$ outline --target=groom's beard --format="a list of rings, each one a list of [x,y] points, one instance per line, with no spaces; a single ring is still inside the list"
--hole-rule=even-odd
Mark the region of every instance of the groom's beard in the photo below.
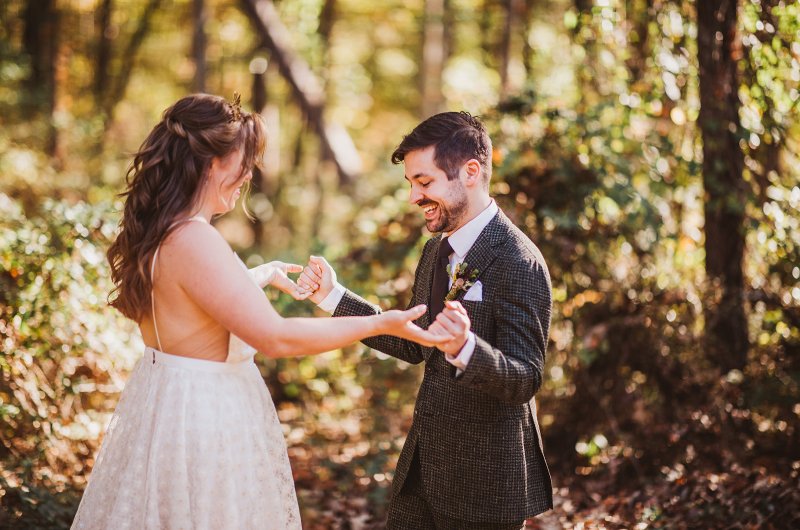
[[[447,232],[451,232],[461,226],[463,218],[468,208],[468,200],[464,188],[456,190],[450,203],[446,204],[442,202],[426,201],[420,204],[421,208],[431,203],[436,204],[438,208],[438,215],[435,219],[426,220],[426,227],[430,233]]]

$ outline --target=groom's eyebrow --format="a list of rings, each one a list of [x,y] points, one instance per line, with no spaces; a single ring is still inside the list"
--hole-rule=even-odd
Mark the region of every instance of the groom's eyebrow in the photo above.
[[[424,173],[419,173],[410,177],[406,176],[404,177],[410,184],[413,180],[417,180],[424,177],[427,177],[428,175]]]

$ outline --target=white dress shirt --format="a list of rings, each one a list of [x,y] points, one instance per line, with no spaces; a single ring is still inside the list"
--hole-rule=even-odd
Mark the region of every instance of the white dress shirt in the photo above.
[[[453,251],[449,257],[449,261],[452,271],[457,263],[461,263],[483,230],[498,212],[498,207],[493,199],[488,206],[478,215],[460,228],[450,234],[442,234],[448,238]],[[445,354],[446,360],[458,368],[458,375],[465,369],[474,352],[476,342],[474,333],[470,331],[466,342],[456,357]],[[340,283],[336,282],[332,290],[327,297],[318,304],[318,308],[332,314],[345,294],[345,289]],[[448,285],[452,287],[452,276]]]

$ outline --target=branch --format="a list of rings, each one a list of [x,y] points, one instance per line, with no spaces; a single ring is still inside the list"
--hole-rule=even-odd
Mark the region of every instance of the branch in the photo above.
[[[241,0],[242,7],[277,63],[282,76],[287,80],[298,103],[319,137],[325,152],[336,164],[341,184],[350,184],[361,174],[361,158],[348,132],[340,124],[326,123],[324,118],[325,96],[320,82],[304,60],[294,52],[291,46],[290,34],[279,18],[279,14],[271,0]]]
[[[160,6],[161,0],[150,0],[143,13],[138,26],[131,38],[122,56],[122,64],[118,76],[113,84],[112,88],[107,95],[104,101],[103,109],[105,113],[106,120],[110,121],[116,103],[124,96],[131,77],[136,56],[149,30],[151,21],[153,16]]]

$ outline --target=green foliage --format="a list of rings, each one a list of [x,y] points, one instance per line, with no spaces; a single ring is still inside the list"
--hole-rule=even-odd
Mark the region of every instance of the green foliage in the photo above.
[[[4,502],[26,504],[44,504],[39,515],[51,519],[65,519],[65,508],[56,509],[57,502],[45,496],[37,484],[43,484],[58,491],[81,482],[90,467],[98,446],[98,440],[137,352],[131,349],[133,327],[107,307],[105,301],[110,285],[104,251],[115,230],[115,215],[109,204],[91,205],[46,199],[34,209],[25,211],[20,203],[0,193],[0,337],[4,354],[0,360],[3,375],[0,381],[0,413],[3,444],[0,449],[5,491],[10,486],[21,488],[17,496],[6,494]]]
[[[745,294],[751,349],[745,370],[721,373],[702,349],[704,308],[717,302],[704,276],[704,224],[695,2],[684,0],[622,0],[524,2],[509,56],[509,92],[500,98],[507,3],[457,0],[447,3],[443,92],[447,107],[484,115],[496,147],[492,191],[503,208],[543,251],[553,280],[554,311],[544,384],[538,398],[547,456],[562,498],[569,497],[573,511],[609,505],[621,528],[636,522],[663,528],[689,521],[705,528],[737,518],[765,525],[769,503],[797,481],[800,386],[800,92],[800,5],[793,1],[740,1],[739,95],[742,105],[737,137],[745,156],[746,215]],[[24,44],[24,0],[0,4],[0,339],[3,345],[0,387],[0,527],[66,527],[97,450],[103,427],[142,345],[134,326],[105,306],[110,283],[103,253],[113,235],[122,181],[129,158],[166,106],[188,91],[192,81],[190,4],[183,1],[157,11],[135,56],[125,56],[148,2],[115,8],[106,36],[111,52],[106,90],[95,92],[100,29],[92,2],[60,5],[58,88],[51,102],[45,86],[31,87],[32,59]],[[405,307],[426,233],[417,212],[408,207],[401,168],[389,165],[388,154],[419,119],[423,3],[340,1],[327,21],[324,0],[275,2],[295,49],[325,85],[326,119],[346,126],[364,158],[365,173],[354,185],[343,188],[286,84],[235,2],[210,3],[207,91],[252,95],[251,59],[266,58],[271,170],[257,186],[251,202],[259,223],[231,213],[216,225],[251,266],[274,258],[303,263],[310,252],[327,256],[344,284],[385,307]],[[396,458],[410,421],[420,370],[357,345],[312,358],[259,362],[285,427],[306,526],[330,529],[347,521],[380,527]],[[270,295],[281,314],[317,315],[312,305]],[[720,487],[705,509],[702,500],[720,483],[741,492],[745,501],[731,503]],[[107,101],[127,72],[131,74],[120,101]],[[578,513],[561,519],[565,526],[584,524]]]
[[[795,273],[799,190],[794,140],[787,140],[785,149],[772,143],[770,155],[758,150],[759,138],[743,136],[748,174],[756,192],[747,208],[750,221],[745,267],[750,284],[747,303],[752,348],[746,370],[721,374],[702,349],[704,305],[715,303],[703,274],[703,210],[697,118],[696,64],[684,54],[694,27],[647,26],[649,48],[633,50],[645,54],[646,69],[606,69],[610,55],[619,54],[615,13],[596,9],[577,17],[568,17],[582,55],[591,58],[579,69],[582,99],[575,103],[542,97],[534,89],[505,100],[492,115],[497,165],[493,189],[501,202],[544,252],[553,279],[555,302],[547,378],[541,397],[542,422],[552,466],[623,486],[631,480],[660,473],[665,462],[693,463],[735,462],[767,455],[789,462],[798,455],[789,442],[798,430],[796,402],[800,391],[800,373],[797,366],[799,269]],[[800,76],[799,65],[784,56],[762,80],[776,93],[788,77]],[[795,137],[798,93],[789,97],[793,119],[772,111],[777,138]],[[657,17],[679,21],[692,20],[686,6],[670,3]],[[789,43],[797,38],[796,26],[784,22],[784,39]],[[712,435],[726,440],[723,449],[709,450]],[[742,123],[754,114],[746,101]]]

